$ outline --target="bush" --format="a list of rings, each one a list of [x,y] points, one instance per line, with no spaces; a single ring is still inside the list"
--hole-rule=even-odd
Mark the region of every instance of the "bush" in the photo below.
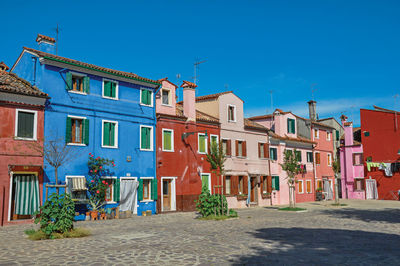
[[[238,217],[238,213],[234,210],[233,209],[229,209],[229,216],[232,217]]]
[[[40,230],[45,234],[47,238],[54,238],[54,233],[63,233],[71,231],[73,228],[73,223],[75,212],[75,207],[74,203],[68,194],[64,194],[58,195],[54,192],[47,201],[40,208],[35,214],[35,224],[40,223]]]
[[[62,234],[60,233],[54,233],[49,237],[41,230],[36,231],[32,229],[30,230],[26,230],[25,232],[30,240],[43,240],[51,238],[52,239],[73,238],[78,238],[88,236],[90,235],[90,231],[84,228],[76,228]]]
[[[226,213],[227,213],[227,202],[226,198],[223,194],[222,196],[223,206],[224,206],[222,211],[221,196],[222,195],[217,194],[211,195],[207,187],[204,186],[198,200],[196,202],[196,208],[198,212],[203,216],[201,217],[206,217],[212,215],[222,215]]]

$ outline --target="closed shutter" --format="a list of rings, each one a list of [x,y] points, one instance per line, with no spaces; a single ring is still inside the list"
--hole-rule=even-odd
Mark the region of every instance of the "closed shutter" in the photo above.
[[[280,189],[280,187],[279,176],[275,176],[275,190],[279,191]]]
[[[293,118],[291,121],[292,127],[291,125],[292,129],[292,133],[295,134],[296,130],[294,129],[296,128],[295,121]]]
[[[110,146],[110,123],[106,122],[104,122],[103,127],[103,145],[106,146]]]
[[[231,140],[229,140],[231,139],[227,140],[227,154],[225,155],[231,156],[232,155],[231,146]]]
[[[17,136],[23,138],[33,138],[34,134],[34,120],[35,114],[30,112],[26,112],[20,111],[18,113],[18,123],[17,128],[18,126]]]
[[[238,153],[239,149],[238,147],[239,145],[239,141],[237,140],[236,139],[235,144],[236,156],[239,156],[239,151]]]
[[[320,164],[320,153],[315,153],[316,160],[316,164]]]
[[[262,143],[258,143],[258,157],[261,158],[262,158],[261,151],[261,145],[264,145]]]
[[[157,200],[158,195],[157,188],[157,179],[155,178],[151,180],[151,186],[152,184],[151,193],[151,199],[153,200]]]
[[[67,72],[66,75],[66,81],[65,79],[66,85],[66,90],[70,91],[71,89],[72,91],[72,74],[71,72]]]
[[[264,158],[269,158],[270,157],[269,150],[269,146],[266,142],[264,145]]]
[[[311,182],[310,181],[306,181],[306,191],[307,193],[311,193]]]
[[[150,105],[151,105],[151,98],[152,94],[151,91],[147,91],[147,104]]]
[[[90,78],[86,76],[83,79],[83,91],[88,94],[90,93]]]
[[[115,135],[116,137],[115,126],[117,126],[113,123],[110,123],[110,146],[115,146]]]
[[[222,191],[223,195],[226,195],[226,176],[223,176],[223,193]]]
[[[268,176],[266,177],[267,181],[267,192],[270,193],[272,192],[272,177],[270,176]]]
[[[84,119],[83,122],[83,142],[85,145],[89,145],[89,121],[88,119]]]
[[[72,119],[69,117],[67,117],[66,122],[66,131],[65,142],[67,143],[71,143],[72,141],[72,137],[71,133],[72,129]]]
[[[139,179],[138,195],[138,199],[139,201],[143,201],[143,179]]]
[[[111,82],[109,81],[104,81],[104,96],[109,97],[111,97]]]
[[[291,133],[291,127],[290,129],[291,126],[290,119],[287,119],[287,132],[290,133]]]
[[[206,152],[206,137],[203,135],[198,135],[199,141],[198,140],[199,144],[199,152]]]
[[[248,178],[247,176],[243,176],[243,194],[247,195],[248,193]]]
[[[118,202],[120,201],[120,179],[118,178],[114,180],[114,185],[113,183],[114,188],[113,201]]]
[[[301,155],[301,151],[296,151],[295,156],[297,161],[300,162],[302,161]]]
[[[336,140],[337,141],[339,141],[340,137],[339,135],[339,131],[337,130],[335,130]]]
[[[242,155],[243,157],[247,157],[247,150],[246,141],[243,141],[242,144]]]
[[[116,85],[118,85],[114,82],[111,82],[111,88],[110,97],[115,98],[116,98]]]
[[[170,131],[163,131],[163,144],[164,150],[172,150],[172,140],[171,142],[172,136],[172,132]]]
[[[237,195],[238,193],[238,176],[231,176],[231,194],[233,195]]]
[[[141,130],[141,148],[144,149],[150,149],[150,128],[144,127],[142,127]]]

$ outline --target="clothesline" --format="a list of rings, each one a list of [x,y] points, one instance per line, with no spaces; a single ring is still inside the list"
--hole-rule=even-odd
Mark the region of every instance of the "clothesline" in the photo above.
[[[385,174],[385,175],[390,177],[393,176],[393,173],[398,172],[400,172],[400,162],[394,162],[390,163],[382,162],[368,162],[366,163],[367,167],[367,171],[371,171],[371,168],[374,167],[378,168],[380,170],[384,170]]]

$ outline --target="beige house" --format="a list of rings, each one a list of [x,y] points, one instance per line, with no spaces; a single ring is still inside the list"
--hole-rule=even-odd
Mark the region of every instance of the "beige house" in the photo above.
[[[231,91],[198,97],[196,99],[196,109],[219,119],[221,126],[220,137],[221,135],[222,146],[227,157],[225,164],[225,174],[223,182],[224,191],[230,208],[241,208],[254,205],[266,206],[271,204],[271,180],[269,168],[269,150],[267,128],[261,125],[244,118],[243,107],[243,101]]]

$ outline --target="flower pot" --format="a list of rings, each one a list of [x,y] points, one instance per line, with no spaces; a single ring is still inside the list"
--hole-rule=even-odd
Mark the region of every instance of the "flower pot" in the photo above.
[[[107,219],[106,214],[107,213],[101,213],[100,216],[101,221],[102,220],[106,220]]]
[[[90,214],[92,220],[98,220],[98,211],[91,211]]]

